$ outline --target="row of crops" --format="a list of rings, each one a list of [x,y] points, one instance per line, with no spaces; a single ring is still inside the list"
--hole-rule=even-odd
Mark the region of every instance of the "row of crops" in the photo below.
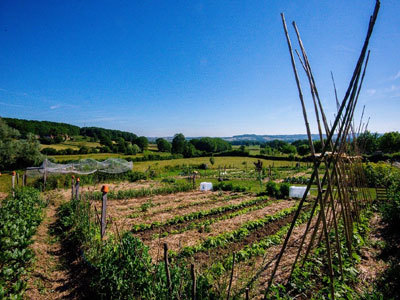
[[[291,204],[286,208],[270,212],[243,223],[235,229],[218,234],[204,230],[208,226],[255,213],[274,205],[283,204],[288,200],[275,200],[264,196],[242,200],[236,204],[224,204],[220,199],[221,205],[214,208],[199,209],[187,214],[180,214],[178,206],[173,217],[162,221],[137,223],[132,226],[129,232],[123,233],[113,229],[112,225],[108,224],[108,233],[106,241],[101,241],[95,214],[84,197],[82,201],[73,200],[63,205],[59,214],[65,239],[75,241],[77,248],[83,249],[84,257],[88,267],[91,271],[90,276],[91,291],[98,297],[111,298],[123,298],[168,299],[169,294],[178,299],[191,299],[193,291],[193,275],[191,271],[191,259],[198,253],[207,253],[221,248],[225,254],[218,257],[211,265],[196,263],[195,267],[196,287],[196,294],[199,299],[214,299],[227,296],[225,290],[215,289],[214,282],[218,279],[220,272],[228,272],[232,262],[230,245],[240,245],[241,249],[238,249],[238,261],[244,261],[248,258],[261,255],[271,246],[281,243],[284,236],[288,229],[288,224],[297,207]],[[169,271],[166,271],[165,264],[161,256],[159,260],[154,260],[150,253],[151,249],[137,237],[150,232],[151,241],[162,237],[167,239],[190,230],[196,230],[211,236],[192,246],[183,246],[179,251],[171,250],[167,251]],[[258,238],[254,244],[248,244],[247,240],[250,236],[255,237],[263,230],[269,234]],[[282,227],[277,226],[271,231],[265,231],[270,225],[281,221]],[[196,199],[191,203],[191,207],[196,207]],[[143,210],[143,214],[155,214]],[[300,218],[299,225],[304,221]],[[233,200],[238,197],[233,194]],[[112,204],[119,200],[112,200]],[[170,282],[166,279],[170,276]]]
[[[0,299],[22,299],[26,286],[25,275],[34,255],[33,251],[28,247],[32,242],[32,236],[35,234],[36,230],[42,219],[42,210],[45,205],[38,191],[32,188],[14,190],[15,196],[10,195],[2,201],[0,209],[0,283]]]

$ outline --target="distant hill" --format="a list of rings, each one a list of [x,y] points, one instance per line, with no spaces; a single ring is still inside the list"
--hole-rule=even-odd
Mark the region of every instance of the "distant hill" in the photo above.
[[[122,138],[127,141],[133,141],[137,139],[136,135],[132,133],[124,131],[100,128],[98,127],[81,127],[59,122],[42,121],[8,118],[1,118],[6,122],[8,126],[18,130],[25,137],[28,133],[32,133],[40,137],[41,142],[47,144],[55,142],[58,143],[73,136],[81,135],[91,137],[97,139],[105,136],[112,140],[117,140],[118,138]]]
[[[132,133],[124,131],[107,129],[96,127],[81,127],[59,122],[39,121],[8,118],[2,118],[9,126],[20,131],[21,134],[25,135],[29,132],[33,133],[42,137],[46,136],[69,135],[67,136],[80,135],[84,135],[97,138],[104,134],[108,135],[113,140],[114,140],[122,136],[125,140],[132,141],[138,137]],[[274,140],[280,140],[288,142],[292,142],[296,140],[303,140],[307,139],[307,134],[267,135],[244,134],[242,135],[235,135],[231,137],[222,137],[223,140],[233,143],[233,144],[243,142],[257,142],[262,143]],[[154,142],[158,137],[148,137],[149,142]],[[316,133],[312,135],[313,140],[320,139]],[[172,142],[173,136],[163,138]],[[189,140],[201,137],[185,137]]]
[[[308,139],[307,135],[305,134],[278,135],[266,135],[246,134],[241,135],[237,135],[230,137],[222,137],[222,139],[232,143],[249,142],[257,142],[262,143],[274,140],[281,140],[287,142],[292,142],[296,140],[304,140]],[[312,139],[315,140],[319,139],[319,134],[312,134]],[[151,142],[155,141],[158,137],[148,137],[149,141]],[[164,137],[167,141],[172,141],[173,137]],[[190,140],[196,138],[200,137],[186,137],[186,139]]]
[[[254,141],[265,142],[275,140],[280,140],[288,142],[291,142],[297,140],[304,140],[308,139],[307,135],[306,134],[302,134],[280,135],[264,135],[248,134],[245,134],[241,135],[237,135],[230,137],[224,137],[223,139],[231,142],[240,141]],[[317,134],[313,134],[312,137],[313,140],[319,139],[319,135]]]

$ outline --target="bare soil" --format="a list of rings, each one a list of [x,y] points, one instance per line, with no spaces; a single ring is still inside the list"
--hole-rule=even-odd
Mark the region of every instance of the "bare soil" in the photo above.
[[[263,293],[264,291],[273,269],[278,255],[283,245],[281,245],[271,246],[263,257],[256,257],[248,261],[239,264],[235,267],[236,271],[234,275],[232,286],[233,294],[234,294],[243,289],[250,280],[254,278],[255,280],[255,288],[250,291],[251,299],[259,299],[263,298]],[[297,254],[298,248],[306,226],[306,224],[302,224],[294,229],[290,238],[285,252],[281,259],[280,264],[274,279],[274,283],[283,283],[288,277],[293,263]],[[221,277],[220,281],[225,281],[229,280],[228,275]],[[313,228],[316,218],[314,218],[311,228]],[[308,242],[310,237],[310,233],[306,240],[306,245]],[[291,220],[286,221],[290,222]]]
[[[374,281],[385,271],[388,266],[380,257],[381,251],[380,247],[375,246],[380,242],[384,242],[384,238],[382,235],[385,225],[383,223],[379,214],[375,213],[372,217],[370,221],[370,228],[373,228],[370,233],[368,238],[371,244],[366,246],[361,249],[361,260],[357,267],[359,274],[360,281],[363,282],[363,286],[357,286],[356,289],[361,293],[365,292],[361,289],[370,286],[372,286]]]
[[[84,299],[89,297],[84,290],[85,288],[85,276],[84,272],[81,268],[80,257],[76,255],[72,255],[65,247],[56,235],[53,234],[51,228],[56,224],[57,220],[56,212],[63,199],[63,194],[59,192],[49,192],[46,196],[49,202],[45,212],[44,220],[39,226],[36,234],[33,239],[34,243],[30,246],[33,250],[35,254],[35,260],[32,267],[32,270],[27,279],[28,285],[25,295],[26,299]]]
[[[163,204],[150,208],[146,211],[142,212],[135,209],[129,209],[121,210],[121,206],[137,208],[137,201],[140,203],[146,203],[145,199],[139,198],[124,200],[116,200],[108,201],[107,210],[107,216],[112,218],[114,223],[118,227],[120,231],[130,230],[134,224],[147,223],[151,223],[156,221],[163,222],[178,215],[182,215],[191,213],[195,211],[210,209],[222,206],[241,203],[251,198],[251,195],[244,195],[241,197],[230,197],[237,194],[227,192],[220,194],[209,192],[196,192],[198,191],[164,195],[159,195],[152,198],[147,198],[147,200],[152,199],[151,202],[156,204],[161,198]],[[101,209],[101,203],[97,201],[93,203],[99,213]],[[128,217],[135,213],[135,218]]]
[[[161,228],[150,229],[134,234],[139,237],[143,240],[151,240],[155,234],[163,233],[167,233],[171,234],[173,232],[185,231],[186,227],[190,224],[194,224],[195,225],[199,223],[203,222],[207,220],[219,218],[237,211],[248,208],[257,206],[270,201],[270,199],[265,199],[264,201],[248,206],[244,208],[229,210],[218,214],[205,216],[195,220],[189,221],[185,221],[181,223],[172,225],[166,225]]]
[[[200,232],[196,229],[183,232],[179,234],[169,236],[155,240],[145,241],[143,242],[150,247],[149,253],[155,261],[159,258],[159,254],[164,243],[167,243],[170,250],[176,251],[180,251],[181,248],[185,246],[192,246],[210,237],[216,236],[222,233],[233,231],[237,229],[246,222],[259,219],[267,215],[272,215],[283,209],[291,207],[297,203],[294,201],[281,201],[272,204],[262,209],[254,211],[244,215],[240,215],[234,218],[220,221],[210,225],[210,229],[209,232]]]

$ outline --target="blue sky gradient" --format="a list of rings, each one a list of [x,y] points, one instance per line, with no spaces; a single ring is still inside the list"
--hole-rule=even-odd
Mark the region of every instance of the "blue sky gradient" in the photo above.
[[[228,136],[247,133],[266,134],[283,134],[304,133],[305,129],[279,13],[284,12],[288,22],[296,21],[303,39],[327,114],[331,120],[335,112],[335,103],[330,71],[334,73],[340,99],[344,95],[363,42],[375,2],[371,0],[339,1],[79,1],[14,1],[2,0],[0,7],[0,116],[71,123],[80,126],[96,126],[130,131],[144,136],[170,136],[180,131],[187,136]],[[362,106],[366,105],[366,118],[370,116],[369,130],[380,132],[399,130],[400,86],[400,0],[383,0],[374,33],[370,42],[371,56],[355,120],[359,120]],[[305,81],[303,87],[311,110],[311,100]],[[298,49],[291,26],[292,44]]]

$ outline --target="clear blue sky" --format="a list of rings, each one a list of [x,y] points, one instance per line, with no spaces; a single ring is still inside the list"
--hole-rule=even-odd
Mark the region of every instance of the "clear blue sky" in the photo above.
[[[1,0],[0,8],[0,116],[64,122],[84,126],[96,126],[130,131],[144,136],[169,136],[180,131],[187,136],[227,136],[246,133],[265,134],[281,134],[306,133],[279,13],[284,11],[287,21],[295,20],[301,32],[328,116],[332,119],[335,111],[335,101],[329,72],[334,71],[339,94],[342,99],[358,56],[375,2],[371,0],[341,1],[214,1],[64,1],[29,1]],[[382,132],[400,130],[400,0],[383,0],[380,13],[370,45],[371,59],[359,103],[357,119],[364,104],[371,119],[369,128],[373,131]],[[311,99],[304,83],[309,108]],[[294,45],[293,31],[290,26]]]

